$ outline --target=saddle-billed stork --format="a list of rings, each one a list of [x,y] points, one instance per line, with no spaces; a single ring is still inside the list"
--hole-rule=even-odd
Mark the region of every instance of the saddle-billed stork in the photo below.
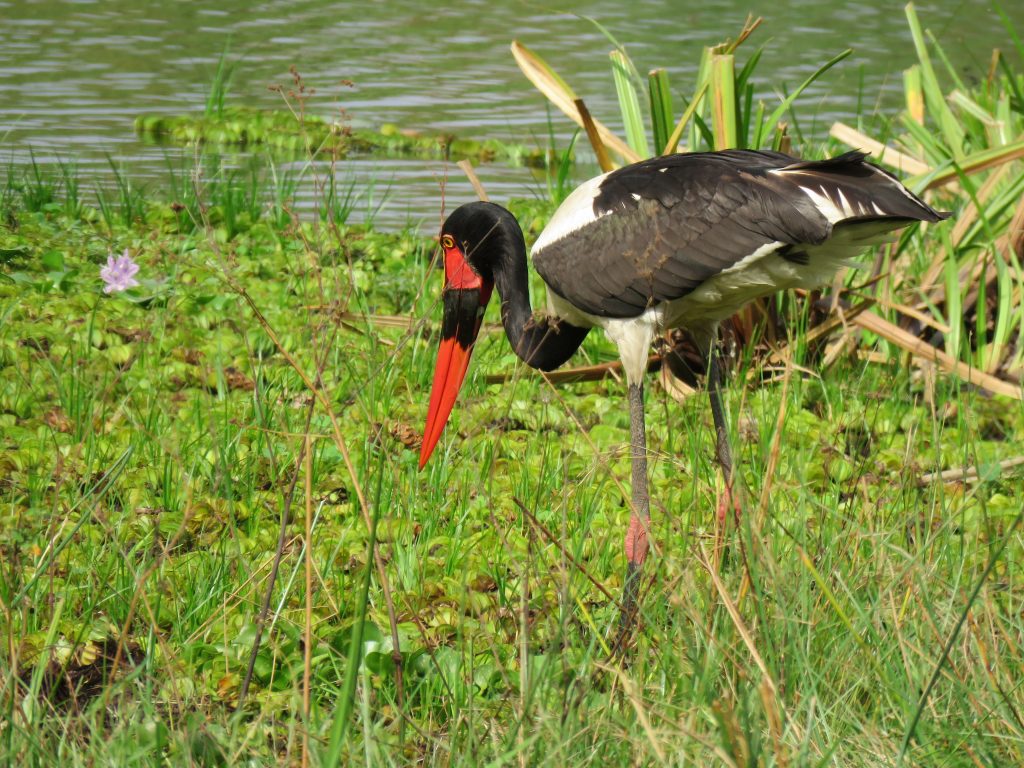
[[[918,221],[935,222],[945,218],[856,150],[822,161],[805,161],[777,152],[734,150],[661,156],[623,167],[582,183],[562,203],[532,248],[533,264],[547,286],[548,312],[535,316],[528,291],[527,254],[523,234],[514,216],[500,205],[479,201],[459,206],[444,222],[440,236],[445,272],[441,337],[420,458],[422,470],[438,441],[462,385],[487,302],[496,287],[500,298],[502,323],[513,350],[529,366],[548,372],[570,359],[592,327],[601,327],[618,348],[627,380],[631,424],[632,510],[624,545],[627,562],[621,625],[628,627],[635,609],[640,571],[647,554],[650,523],[642,381],[652,340],[667,328],[684,327],[693,335],[708,362],[708,387],[716,433],[716,452],[729,488],[732,470],[714,345],[718,323],[754,299],[788,288],[816,288],[869,246],[891,240],[894,231]]]

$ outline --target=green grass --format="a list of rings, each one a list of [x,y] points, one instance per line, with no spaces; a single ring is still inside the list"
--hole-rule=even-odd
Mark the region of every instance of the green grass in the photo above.
[[[252,176],[204,209],[208,226],[131,196],[116,215],[68,214],[58,189],[35,211],[8,194],[0,234],[0,724],[0,762],[22,765],[298,765],[307,733],[311,765],[323,764],[332,749],[345,763],[487,765],[643,764],[769,766],[876,766],[903,765],[1012,765],[1024,760],[1024,606],[1021,472],[1000,474],[996,462],[1024,454],[1024,411],[1019,403],[989,399],[941,374],[930,382],[900,364],[846,357],[816,374],[793,368],[788,383],[743,387],[744,363],[727,390],[746,513],[719,566],[714,565],[716,483],[709,413],[702,396],[679,405],[652,383],[648,395],[656,544],[636,647],[624,661],[607,655],[618,611],[590,579],[617,595],[624,569],[621,541],[628,514],[628,415],[621,385],[612,380],[551,387],[520,367],[499,332],[484,335],[455,418],[428,469],[418,473],[414,438],[423,423],[434,355],[435,274],[428,279],[431,241],[414,233],[382,235],[331,218],[298,225],[274,213],[274,192]],[[236,713],[285,506],[292,518],[248,697]],[[133,252],[144,284],[130,296],[104,296],[97,273],[108,253]],[[350,474],[322,402],[313,405],[308,496],[305,463],[299,459],[312,397],[285,352],[311,380],[322,370],[322,391],[353,463]],[[403,678],[397,688],[388,609],[357,497],[364,494],[395,607]],[[926,472],[964,465],[980,467],[978,483],[919,483]],[[577,362],[611,360],[612,347],[594,334]],[[412,331],[336,313],[412,316]],[[311,586],[306,589],[304,534],[307,507],[312,521]],[[309,655],[311,715],[303,715],[304,665]],[[505,385],[485,385],[484,375],[518,371]],[[243,208],[230,227],[211,210]],[[559,544],[530,522],[516,503],[521,501]],[[905,246],[911,257],[930,242],[916,235]],[[795,364],[818,370],[797,342]],[[279,343],[262,326],[242,293],[259,309]],[[313,643],[303,642],[308,610]],[[32,200],[48,193],[34,181]]]

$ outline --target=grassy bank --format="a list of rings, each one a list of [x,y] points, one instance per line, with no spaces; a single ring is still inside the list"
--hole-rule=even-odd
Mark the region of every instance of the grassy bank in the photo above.
[[[704,397],[676,398],[654,385],[647,394],[655,550],[644,586],[642,627],[628,656],[612,656],[629,488],[628,414],[617,379],[551,384],[519,365],[499,330],[482,334],[463,398],[429,468],[417,472],[417,451],[434,360],[437,320],[434,231],[383,233],[348,223],[352,199],[326,182],[320,209],[296,215],[293,182],[197,169],[198,183],[171,182],[166,200],[145,194],[119,175],[117,193],[87,201],[73,170],[9,172],[0,205],[0,765],[443,765],[1004,766],[1024,763],[1024,482],[1024,406],[908,356],[883,334],[837,323],[828,346],[809,343],[811,314],[803,302],[782,302],[779,337],[738,351],[726,400],[746,513],[717,552],[714,509],[721,489]],[[928,274],[947,290],[922,299],[947,330],[940,338],[919,333],[969,367],[1010,377],[1019,358],[1019,263],[1011,245],[1020,169],[1008,161],[972,175],[956,163],[986,150],[971,144],[951,163],[958,186],[931,192],[965,224],[918,229],[874,258],[886,270],[860,291],[894,321]],[[136,288],[108,295],[100,274],[109,257],[124,254],[139,265]],[[609,342],[592,333],[573,364],[602,364],[616,356]],[[514,206],[533,238],[552,206],[537,201]],[[925,331],[940,322],[921,310]]]
[[[649,397],[657,553],[644,604],[644,629],[628,662],[610,659],[605,644],[617,612],[598,585],[615,594],[622,571],[620,538],[626,518],[628,415],[615,380],[550,386],[520,367],[499,332],[484,336],[465,400],[436,463],[417,473],[415,451],[433,360],[434,291],[423,291],[432,249],[427,238],[267,216],[229,238],[216,225],[182,221],[172,206],[147,204],[131,226],[69,215],[62,204],[34,212],[12,197],[4,211],[0,394],[2,483],[3,755],[19,764],[228,764],[298,761],[306,738],[315,765],[333,741],[348,762],[558,765],[593,760],[748,765],[890,765],[907,739],[909,765],[1009,764],[1021,758],[1022,630],[1020,476],[997,462],[1024,454],[1024,413],[1018,403],[988,397],[948,376],[912,374],[899,360],[841,356],[818,375],[803,369],[800,356],[769,386],[729,388],[728,403],[749,511],[718,568],[712,546],[716,484],[707,408],[699,397],[679,405],[655,388]],[[248,696],[235,713],[284,511],[291,513],[278,577]],[[98,274],[109,253],[127,250],[140,265],[140,288],[105,296]],[[369,554],[374,537],[390,592],[401,653],[393,657],[388,602]],[[962,466],[978,467],[977,482],[929,480],[926,473]],[[595,335],[578,362],[606,362],[614,351]],[[487,371],[514,373],[509,383],[485,386]]]

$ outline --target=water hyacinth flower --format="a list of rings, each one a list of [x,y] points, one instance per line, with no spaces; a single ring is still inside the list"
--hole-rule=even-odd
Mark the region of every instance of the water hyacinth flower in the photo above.
[[[112,254],[108,256],[107,265],[100,270],[100,276],[104,283],[104,293],[109,293],[119,292],[140,285],[133,277],[139,270],[139,265],[133,261],[126,247],[120,257],[115,258]]]

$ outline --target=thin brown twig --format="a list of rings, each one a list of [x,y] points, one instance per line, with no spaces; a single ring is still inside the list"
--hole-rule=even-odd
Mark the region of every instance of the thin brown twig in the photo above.
[[[467,177],[480,200],[486,202],[490,200],[483,185],[476,173],[470,160],[464,159],[458,162],[457,165]]]
[[[310,437],[307,435],[304,441],[305,457],[305,524],[304,528],[305,544],[305,616],[304,639],[303,696],[303,717],[305,726],[302,735],[302,767],[309,768],[309,735],[312,725],[310,718],[311,711],[310,695],[312,641],[312,583],[313,579],[312,558],[312,446]]]
[[[287,539],[287,533],[291,515],[291,508],[308,440],[304,440],[296,459],[292,479],[285,496],[281,514],[279,534],[275,555],[262,601],[261,608],[256,620],[256,631],[245,675],[241,684],[235,708],[236,712],[241,711],[249,689],[254,672],[254,668],[269,614],[270,603]],[[316,400],[310,400],[306,416],[306,431],[310,427]]]
[[[513,501],[532,525],[552,544],[558,548],[563,556],[601,592],[604,596],[621,609],[619,601],[592,575],[588,572],[586,568],[569,553],[565,547],[537,517],[531,512],[521,500],[513,496]]]
[[[781,451],[781,441],[786,414],[787,396],[793,366],[787,364],[784,372],[779,407],[769,455],[768,464],[765,473],[758,505],[758,525],[760,526],[766,514],[769,500],[773,486],[773,482]]]
[[[321,387],[311,379],[281,342],[273,328],[245,289],[232,281],[233,287],[246,302],[278,350],[293,368],[323,407],[331,423],[334,442],[341,455],[358,500],[361,514],[368,531],[372,528],[372,520],[367,500],[357,476],[346,442],[341,432],[339,423],[331,405]],[[388,613],[393,646],[392,657],[395,662],[395,674],[397,695],[400,706],[404,696],[400,643],[397,627],[396,613],[384,562],[376,546],[373,552],[373,557]]]
[[[575,107],[598,161],[599,166],[603,172],[614,170],[615,166],[608,154],[607,149],[601,137],[597,126],[583,100],[576,98],[574,102]]]
[[[980,479],[981,475],[978,465],[964,466],[941,471],[927,473],[919,477],[917,481],[919,486],[926,486],[936,481],[943,482],[975,482]],[[1017,467],[1024,466],[1024,456],[1019,456],[1001,461],[995,464],[1001,471]]]

